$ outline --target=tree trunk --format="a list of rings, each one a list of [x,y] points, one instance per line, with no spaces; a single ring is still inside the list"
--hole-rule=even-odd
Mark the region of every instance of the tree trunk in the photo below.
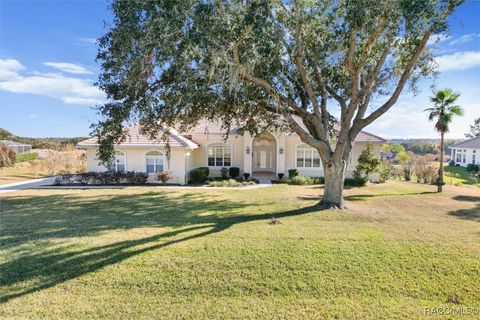
[[[444,157],[444,133],[442,130],[441,134],[440,149],[440,163],[439,167],[438,174],[439,175],[437,181],[438,188],[438,192],[442,192],[443,190],[443,185],[444,165],[443,161]]]
[[[324,194],[320,204],[323,208],[329,208],[344,209],[344,204],[343,193],[345,176],[346,168],[346,162],[335,163],[332,161],[324,165],[325,185]]]

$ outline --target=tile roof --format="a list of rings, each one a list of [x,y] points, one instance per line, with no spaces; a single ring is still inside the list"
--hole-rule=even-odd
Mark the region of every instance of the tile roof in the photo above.
[[[219,122],[214,122],[206,120],[203,120],[198,123],[198,125],[191,129],[186,131],[189,133],[200,133],[215,134],[213,133],[222,134],[226,132],[222,128],[222,124]],[[369,142],[367,141],[376,142],[386,142],[387,140],[383,138],[373,134],[365,131],[361,131],[358,135],[355,141],[360,142]],[[297,121],[302,128],[306,130],[306,128],[303,123],[299,117],[294,116],[295,121]],[[238,132],[238,125],[236,126],[232,126],[229,133],[234,133]],[[334,129],[339,132],[339,127]]]
[[[169,134],[166,140],[162,139],[163,132],[159,132],[156,139],[152,139],[148,136],[140,133],[140,126],[137,124],[126,127],[127,133],[127,138],[117,146],[141,146],[164,147],[168,144],[172,147],[186,147],[195,148],[199,147],[196,143],[189,139],[191,134],[221,134],[225,133],[221,123],[204,120],[198,123],[198,125],[184,133],[180,134],[176,129],[169,129]],[[362,130],[358,135],[355,141],[360,142],[386,142],[386,140],[380,137]],[[94,146],[98,145],[96,137],[92,137],[77,144],[78,147]],[[238,132],[239,125],[231,127],[230,133],[234,133]],[[303,128],[305,129],[300,119],[296,119]]]
[[[480,149],[480,137],[476,137],[474,138],[460,142],[450,146],[450,148],[469,148]]]
[[[127,138],[117,146],[141,146],[164,147],[168,144],[172,147],[184,147],[197,148],[198,146],[197,144],[178,133],[175,129],[169,129],[168,134],[166,139],[163,139],[163,131],[160,131],[156,137],[152,139],[147,135],[140,133],[140,125],[136,124],[125,127],[127,131]],[[77,144],[78,147],[94,146],[98,145],[96,136],[83,141],[82,141]]]

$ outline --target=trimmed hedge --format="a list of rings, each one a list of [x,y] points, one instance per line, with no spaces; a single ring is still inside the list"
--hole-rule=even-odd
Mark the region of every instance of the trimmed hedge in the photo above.
[[[240,168],[238,167],[230,167],[229,170],[229,174],[230,178],[235,179],[240,175]]]
[[[143,172],[136,172],[132,171],[122,172],[108,172],[89,172],[78,174],[69,175],[65,175],[55,178],[54,185],[67,185],[71,184],[90,185],[115,185],[120,184],[139,185],[143,185],[147,184],[148,174]]]
[[[203,183],[207,180],[209,173],[209,168],[207,167],[198,167],[200,168],[192,169],[190,172],[190,181],[194,183]]]

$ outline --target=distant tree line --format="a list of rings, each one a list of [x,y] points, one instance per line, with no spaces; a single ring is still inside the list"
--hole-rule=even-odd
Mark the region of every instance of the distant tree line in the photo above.
[[[26,144],[32,145],[32,148],[37,149],[51,149],[60,151],[61,150],[66,150],[73,149],[78,142],[87,138],[83,137],[72,137],[74,138],[58,137],[37,138],[21,137],[17,136],[6,130],[0,127],[0,140],[10,140]]]

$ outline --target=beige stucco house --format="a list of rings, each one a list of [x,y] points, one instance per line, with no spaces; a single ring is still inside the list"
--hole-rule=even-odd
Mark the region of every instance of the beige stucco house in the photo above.
[[[78,143],[77,147],[87,151],[87,171],[106,171],[106,170],[147,172],[151,174],[150,181],[154,180],[155,173],[163,171],[170,171],[173,175],[172,183],[186,184],[188,180],[188,174],[191,169],[208,166],[210,170],[210,176],[219,176],[222,167],[240,167],[241,174],[248,173],[255,177],[272,177],[282,173],[287,174],[289,169],[297,168],[303,176],[323,176],[323,170],[320,158],[317,151],[302,142],[297,134],[282,132],[263,133],[255,136],[246,133],[240,134],[236,128],[232,128],[226,141],[221,124],[204,121],[188,132],[180,132],[170,128],[167,140],[162,139],[162,133],[158,134],[158,139],[152,139],[140,133],[138,124],[126,127],[128,138],[123,142],[115,146],[116,152],[114,164],[109,168],[100,165],[97,155],[97,143],[94,137]],[[361,151],[369,141],[379,147],[386,140],[375,135],[365,132],[361,132],[356,139],[347,172],[350,176],[356,165],[357,159]],[[170,152],[166,153],[167,142],[170,147]]]

